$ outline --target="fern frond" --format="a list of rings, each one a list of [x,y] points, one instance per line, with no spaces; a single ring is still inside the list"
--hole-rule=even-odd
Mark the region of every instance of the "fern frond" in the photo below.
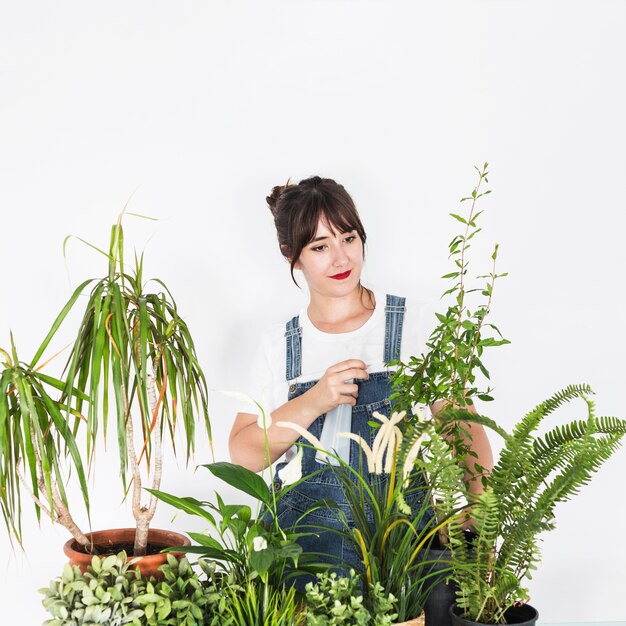
[[[505,494],[517,480],[524,476],[530,463],[533,443],[532,434],[540,424],[543,418],[551,413],[565,403],[575,398],[580,397],[593,393],[589,385],[571,385],[556,393],[547,400],[541,403],[526,415],[518,424],[510,437],[506,439],[505,445],[500,454],[499,460],[492,472],[490,482],[496,492]]]

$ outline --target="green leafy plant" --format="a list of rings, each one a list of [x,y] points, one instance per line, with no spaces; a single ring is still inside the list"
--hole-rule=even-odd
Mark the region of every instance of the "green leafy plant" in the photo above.
[[[0,353],[4,358],[3,368],[0,374],[0,507],[9,536],[22,543],[22,490],[26,491],[34,500],[38,522],[42,512],[64,526],[78,539],[85,538],[70,514],[68,500],[64,486],[68,477],[62,460],[68,457],[77,477],[85,508],[89,515],[89,500],[85,469],[87,464],[76,440],[76,430],[79,424],[79,413],[57,398],[59,392],[67,387],[63,381],[44,374],[32,366],[20,361],[11,336],[11,355],[0,348]],[[74,397],[85,397],[79,391],[73,390]]]
[[[385,595],[390,595],[397,599],[396,611],[400,621],[416,618],[421,614],[431,589],[449,573],[446,564],[432,557],[429,550],[438,533],[452,516],[461,516],[467,503],[456,490],[458,472],[463,473],[457,464],[455,472],[448,457],[423,453],[424,448],[436,452],[440,448],[447,450],[445,442],[437,432],[433,419],[417,421],[412,433],[402,434],[399,425],[405,417],[405,412],[395,413],[388,417],[374,411],[373,416],[380,423],[371,448],[360,436],[350,433],[341,434],[357,442],[362,452],[363,468],[354,468],[340,457],[322,449],[321,443],[306,430],[292,422],[278,422],[278,426],[294,429],[313,447],[336,459],[339,464],[330,466],[342,485],[350,514],[350,520],[334,502],[328,501],[315,505],[332,507],[342,524],[342,530],[323,528],[338,534],[351,546],[364,566],[357,572],[364,595],[364,607],[372,612],[376,600],[370,595],[380,586]],[[449,510],[438,519],[433,515],[432,502],[438,491],[448,492],[452,488],[448,498]],[[486,417],[471,415],[470,420],[488,424],[499,431],[498,426]]]
[[[150,580],[146,582],[145,593],[137,597],[136,601],[142,606],[147,626],[221,626],[224,618],[224,604],[221,598],[221,590],[216,587],[212,580],[202,581],[186,558],[178,560],[171,553],[167,558],[167,563],[160,568],[164,580]]]
[[[39,590],[46,595],[42,602],[45,608],[53,615],[53,619],[46,621],[43,626],[77,626],[91,624],[107,624],[114,626],[129,623],[138,626],[142,624],[143,612],[136,602],[136,598],[144,592],[145,583],[126,561],[125,552],[102,559],[94,555],[91,565],[86,573],[82,574],[77,566],[66,565],[60,578],[51,581],[49,588]]]
[[[465,216],[454,213],[449,214],[462,225],[462,232],[454,237],[449,244],[449,258],[453,260],[454,270],[441,278],[455,282],[441,296],[450,302],[443,313],[436,313],[437,324],[426,343],[427,351],[419,356],[412,356],[407,363],[393,361],[398,368],[393,378],[394,392],[392,398],[398,410],[406,410],[409,414],[415,405],[431,405],[438,401],[446,401],[461,407],[472,405],[474,397],[487,401],[492,399],[490,387],[481,391],[477,386],[476,375],[477,368],[489,380],[489,373],[482,361],[484,348],[508,344],[508,340],[504,339],[495,325],[486,322],[491,306],[495,281],[507,273],[496,274],[497,243],[491,256],[492,268],[489,274],[478,276],[478,280],[487,279],[481,288],[467,285],[469,265],[468,253],[473,239],[481,230],[477,223],[482,211],[476,210],[479,199],[492,192],[480,188],[488,181],[488,163],[481,168],[476,167],[479,176],[477,184],[468,197],[462,198],[461,203],[470,202],[469,210]],[[475,305],[470,299],[477,291],[482,299]],[[405,427],[413,421],[409,419]]]
[[[539,535],[555,528],[555,506],[574,497],[600,467],[617,450],[626,431],[626,421],[611,417],[596,417],[593,403],[588,397],[592,392],[587,385],[573,385],[559,392],[530,411],[515,427],[511,435],[507,436],[499,459],[490,475],[485,477],[485,491],[476,500],[470,500],[475,536],[469,545],[464,538],[460,519],[450,514],[458,504],[458,494],[463,494],[465,489],[462,473],[450,474],[447,486],[448,500],[438,499],[437,506],[440,514],[449,520],[447,525],[453,577],[458,585],[457,606],[471,621],[489,624],[505,624],[508,609],[529,599],[525,585],[540,561]],[[566,403],[576,398],[583,399],[588,409],[587,418],[556,426],[540,437],[536,432],[544,418]],[[454,456],[451,447],[439,447],[436,454],[448,456],[452,468]],[[449,406],[446,410],[448,420],[454,418],[457,411]],[[456,418],[465,419],[465,412]],[[439,444],[447,443],[441,438]]]
[[[302,550],[296,541],[298,534],[284,532],[273,515],[271,521],[253,516],[251,507],[247,505],[227,504],[216,491],[216,504],[209,501],[200,501],[191,497],[180,497],[164,492],[149,490],[159,499],[190,515],[198,517],[205,521],[212,530],[212,534],[192,532],[187,533],[198,544],[175,549],[197,554],[206,559],[218,561],[226,574],[232,574],[231,581],[239,584],[259,578],[262,583],[278,588],[293,575],[303,559]],[[241,466],[225,462],[203,465],[214,475],[244,493],[257,499],[268,509],[275,510],[276,499],[282,497],[282,493],[276,494],[260,476]]]
[[[364,597],[360,591],[361,585],[361,579],[356,574],[354,570],[350,570],[348,577],[338,577],[335,572],[317,574],[317,584],[310,582],[306,584],[306,604],[305,617],[307,626],[353,626],[387,626],[393,624],[398,615],[394,608],[398,600],[391,594],[385,595],[383,588],[379,583],[374,584],[369,591],[370,608],[365,608]]]
[[[177,429],[184,430],[186,459],[190,457],[194,447],[197,412],[202,415],[205,428],[210,437],[206,381],[197,359],[191,335],[166,285],[158,278],[151,282],[159,290],[147,291],[143,276],[143,255],[135,258],[133,270],[129,273],[124,260],[123,213],[112,228],[108,252],[95,248],[107,259],[107,272],[103,278],[84,281],[74,292],[55,320],[47,335],[29,363],[19,362],[14,345],[11,354],[1,350],[6,362],[0,377],[0,504],[8,531],[21,542],[21,487],[33,497],[38,518],[43,510],[53,521],[63,524],[86,550],[91,550],[90,542],[71,517],[64,487],[65,477],[57,459],[67,457],[78,478],[84,502],[88,510],[88,493],[85,481],[85,467],[91,462],[99,433],[106,435],[110,400],[114,403],[121,476],[124,489],[132,487],[132,508],[136,523],[134,555],[145,554],[149,525],[154,515],[157,499],[152,495],[146,504],[142,503],[142,465],[145,461],[145,476],[154,489],[158,489],[162,478],[164,440],[169,439],[175,451],[174,434]],[[62,378],[47,377],[41,371],[40,360],[67,317],[88,290],[88,298]],[[76,439],[78,431],[83,432],[84,450],[78,450]]]
[[[278,587],[267,585],[260,585],[249,579],[242,587],[237,585],[224,589],[227,597],[222,625],[227,626],[294,626],[300,623],[299,617],[301,610],[295,588],[282,585]]]
[[[62,576],[52,581],[49,587],[39,591],[45,595],[42,604],[54,618],[45,622],[44,626],[85,626],[93,624],[147,626],[217,626],[223,623],[221,595],[214,586],[201,584],[199,577],[185,558],[179,560],[168,554],[168,561],[160,568],[164,577],[161,581],[153,577],[143,578],[127,559],[125,551],[105,558],[94,556],[91,564],[83,575],[77,566],[65,566]]]
[[[151,491],[156,497],[182,511],[205,521],[211,531],[206,533],[188,532],[195,545],[175,549],[198,555],[207,575],[224,594],[224,612],[229,618],[224,623],[244,626],[291,624],[296,613],[299,600],[289,582],[293,577],[304,572],[316,573],[320,566],[315,567],[313,555],[304,554],[297,540],[302,533],[280,527],[275,514],[277,501],[287,492],[287,488],[278,493],[258,475],[241,466],[224,462],[203,465],[215,476],[261,503],[268,515],[254,516],[250,505],[226,504],[220,495],[216,492],[216,503],[178,496],[159,491]]]

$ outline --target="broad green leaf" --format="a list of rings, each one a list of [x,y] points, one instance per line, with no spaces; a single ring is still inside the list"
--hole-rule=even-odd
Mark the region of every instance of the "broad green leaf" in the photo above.
[[[169,504],[191,515],[200,517],[207,520],[215,527],[216,523],[213,515],[203,507],[201,502],[194,498],[190,497],[179,497],[160,491],[146,488],[148,489],[145,490],[154,495],[160,500]]]
[[[241,466],[226,462],[218,462],[216,463],[204,465],[213,474],[217,477],[223,480],[228,484],[257,499],[269,506],[271,503],[271,493],[269,487],[261,477],[253,472]]]

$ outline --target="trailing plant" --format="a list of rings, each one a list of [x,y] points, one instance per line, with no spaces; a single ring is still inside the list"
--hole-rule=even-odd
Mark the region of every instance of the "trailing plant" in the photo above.
[[[140,626],[144,612],[136,602],[137,597],[143,594],[146,585],[140,576],[126,561],[126,554],[122,552],[104,559],[94,556],[87,572],[83,575],[77,566],[66,565],[61,577],[50,582],[49,588],[39,590],[45,594],[42,604],[54,618],[45,622],[43,626],[77,626],[91,624],[109,624],[113,626],[130,623],[134,626]]]
[[[186,559],[177,560],[173,555],[168,555],[168,562],[160,567],[165,579],[157,580],[153,577],[143,578],[137,569],[127,560],[125,551],[105,558],[94,556],[91,564],[83,575],[77,566],[66,565],[61,576],[51,582],[48,588],[39,590],[45,595],[42,604],[54,618],[45,622],[44,626],[85,626],[93,624],[147,626],[216,626],[222,623],[221,609],[215,588],[203,587],[198,577]]]
[[[438,501],[437,507],[441,515],[447,517],[453,576],[458,586],[457,605],[471,621],[489,624],[504,624],[508,608],[529,599],[526,584],[540,560],[539,535],[555,528],[555,506],[574,497],[600,467],[617,450],[626,431],[626,421],[611,417],[596,417],[594,403],[588,397],[593,391],[586,385],[571,385],[543,402],[526,415],[506,438],[499,459],[490,475],[485,478],[486,489],[471,505],[475,537],[469,546],[463,537],[461,521],[452,514],[457,501]],[[578,398],[587,404],[587,418],[556,426],[541,436],[536,433],[544,418],[566,403]],[[456,492],[462,494],[465,486],[459,473],[451,479],[457,481]],[[453,460],[452,449],[435,451]],[[448,419],[453,418],[456,412],[451,406],[446,411]],[[455,492],[454,486],[450,483],[449,492]],[[462,413],[457,419],[466,419]]]
[[[123,212],[111,230],[108,253],[89,244],[107,259],[107,271],[103,278],[84,281],[74,292],[55,320],[47,335],[29,363],[19,362],[14,346],[11,357],[3,350],[6,363],[0,378],[0,502],[5,522],[10,533],[21,542],[21,513],[20,486],[27,488],[34,500],[38,518],[42,509],[52,520],[64,525],[88,552],[92,546],[71,518],[58,459],[67,455],[78,477],[84,502],[88,509],[88,494],[84,478],[86,462],[91,462],[99,433],[106,435],[111,397],[114,407],[120,468],[124,490],[132,488],[132,508],[137,526],[134,555],[145,554],[149,525],[154,515],[157,499],[153,496],[142,504],[142,483],[146,478],[154,489],[159,489],[163,471],[163,448],[168,438],[175,451],[174,435],[177,428],[183,430],[185,438],[185,455],[188,460],[194,448],[197,412],[202,416],[204,426],[210,438],[206,381],[197,359],[192,337],[166,285],[159,278],[152,281],[158,290],[147,291],[143,275],[143,255],[136,257],[130,273],[124,262]],[[42,375],[40,360],[69,314],[88,290],[88,298],[64,372],[59,379]],[[81,430],[86,444],[80,454],[74,439]]]
[[[310,582],[306,584],[306,608],[305,612],[306,626],[353,626],[387,626],[393,624],[398,616],[395,607],[397,600],[392,594],[385,595],[384,590],[378,582],[370,590],[369,595],[371,606],[367,609],[364,603],[364,597],[361,592],[361,581],[352,568],[348,577],[338,577],[335,572],[317,574],[317,584]]]
[[[482,230],[478,225],[478,219],[482,212],[478,210],[477,202],[491,191],[481,189],[484,183],[488,183],[488,163],[481,168],[475,167],[479,180],[469,196],[461,199],[461,203],[468,202],[470,207],[465,215],[450,213],[453,218],[462,225],[462,231],[451,240],[448,247],[454,269],[441,278],[454,282],[442,295],[448,303],[443,313],[435,313],[437,324],[426,344],[427,350],[419,356],[412,356],[406,364],[396,360],[392,364],[398,368],[393,378],[394,392],[391,397],[397,409],[409,412],[417,405],[431,405],[438,401],[445,401],[460,407],[471,406],[474,398],[487,401],[492,400],[490,388],[480,390],[476,379],[476,370],[480,371],[488,381],[489,373],[482,361],[484,348],[508,344],[496,326],[486,321],[491,308],[494,286],[497,279],[508,274],[496,274],[496,263],[498,252],[498,243],[491,254],[492,266],[490,273],[478,276],[478,280],[486,279],[481,288],[468,285],[469,257],[468,253],[473,238]],[[471,295],[478,292],[482,300],[475,304],[471,300]]]

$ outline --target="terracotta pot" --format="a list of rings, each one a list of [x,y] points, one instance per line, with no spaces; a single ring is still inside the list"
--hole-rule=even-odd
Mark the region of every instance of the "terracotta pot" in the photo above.
[[[535,608],[528,604],[512,607],[505,612],[504,617],[507,624],[522,626],[534,626],[538,618],[538,613]],[[462,612],[456,605],[452,605],[449,610],[453,626],[488,626],[481,623],[468,620],[458,614]]]
[[[132,545],[134,541],[136,529],[131,528],[96,531],[85,535],[96,545],[99,556],[107,556],[113,553],[112,546],[126,543]],[[148,544],[159,548],[188,546],[192,543],[186,536],[168,530],[150,529],[148,535]],[[135,566],[139,568],[143,577],[153,575],[160,579],[161,573],[158,568],[166,562],[167,556],[165,552],[139,557],[128,556],[127,561],[136,560]],[[68,556],[70,565],[77,565],[83,574],[91,563],[92,555],[85,553],[75,539],[71,539],[63,545],[63,552]],[[185,555],[181,552],[171,552],[179,558]]]
[[[397,623],[393,626],[424,626],[425,622],[425,618],[423,614],[418,617],[404,622],[398,623]]]

